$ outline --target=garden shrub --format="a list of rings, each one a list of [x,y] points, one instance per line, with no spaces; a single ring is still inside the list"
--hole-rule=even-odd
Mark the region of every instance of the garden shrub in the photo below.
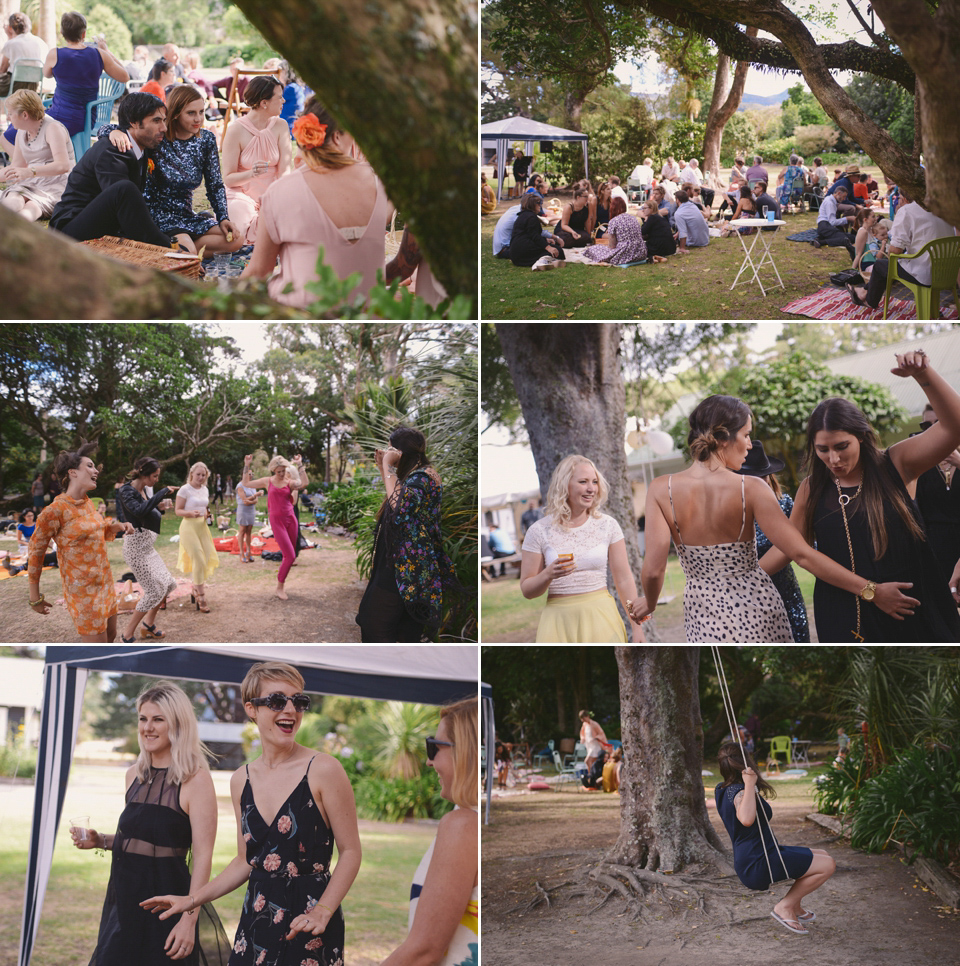
[[[7,737],[7,742],[0,747],[0,776],[33,779],[36,773],[37,763],[37,750],[28,746],[25,741],[22,724],[15,732],[11,730]]]
[[[439,819],[454,806],[440,795],[440,781],[433,768],[427,768],[420,776],[410,779],[387,779],[371,774],[361,775],[354,786],[358,815],[369,820],[398,822],[408,818],[421,819],[426,818]]]
[[[384,498],[383,489],[376,489],[366,482],[354,482],[339,484],[328,491],[324,506],[327,524],[342,527],[353,532],[364,519],[375,515]]]

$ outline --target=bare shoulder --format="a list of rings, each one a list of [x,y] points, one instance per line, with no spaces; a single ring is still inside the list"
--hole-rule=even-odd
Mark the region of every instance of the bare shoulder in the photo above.
[[[340,761],[333,756],[323,752],[318,752],[314,755],[310,768],[311,784],[320,783],[324,781],[347,779],[346,773]]]
[[[230,781],[231,794],[238,798],[247,779],[247,770],[246,766],[241,766],[232,774]]]
[[[463,807],[448,812],[441,820],[438,827],[438,840],[448,844],[455,844],[459,847],[467,847],[472,843],[476,843],[478,834],[479,822],[478,814],[474,809]]]
[[[133,764],[126,770],[125,777],[125,788],[129,789],[136,777],[137,773],[137,765]]]

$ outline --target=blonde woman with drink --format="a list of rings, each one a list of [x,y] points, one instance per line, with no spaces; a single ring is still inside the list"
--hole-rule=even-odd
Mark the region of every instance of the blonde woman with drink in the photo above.
[[[574,454],[564,458],[555,469],[548,489],[546,514],[527,531],[522,547],[521,591],[527,599],[548,595],[537,633],[537,643],[626,643],[625,629],[613,598],[607,589],[607,569],[612,572],[617,591],[626,608],[637,595],[636,583],[628,562],[624,533],[614,518],[600,512],[610,490],[602,474],[589,458]],[[645,640],[640,624],[630,620],[634,643]]]
[[[206,520],[209,502],[209,493],[206,483],[210,475],[209,470],[203,462],[197,462],[190,467],[187,478],[187,483],[180,487],[177,495],[175,513],[181,518],[178,563],[178,569],[185,574],[191,574],[192,582],[191,602],[196,604],[197,610],[203,613],[209,613],[205,595],[205,583],[219,565],[217,554]]]

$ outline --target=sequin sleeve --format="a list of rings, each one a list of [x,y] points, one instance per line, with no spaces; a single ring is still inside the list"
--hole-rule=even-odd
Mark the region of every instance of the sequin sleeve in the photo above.
[[[215,135],[209,130],[200,131],[200,136],[203,146],[203,172],[206,191],[208,199],[216,215],[218,224],[228,218],[227,203],[225,189],[223,182]]]

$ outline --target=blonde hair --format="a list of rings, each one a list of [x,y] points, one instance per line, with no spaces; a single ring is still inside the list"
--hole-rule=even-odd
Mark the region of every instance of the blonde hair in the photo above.
[[[32,120],[42,120],[45,115],[45,110],[41,99],[36,92],[26,89],[19,89],[8,97],[6,103],[6,109],[8,116],[14,113],[26,112]]]
[[[598,481],[598,497],[588,512],[588,516],[601,517],[600,509],[609,496],[609,487],[601,472],[591,460],[581,455],[572,454],[562,459],[553,472],[547,494],[546,514],[552,516],[557,523],[566,526],[572,515],[568,500],[568,491],[570,482],[578,465],[585,464],[589,465],[595,473]]]
[[[284,478],[287,483],[297,487],[300,485],[300,476],[291,463],[282,456],[276,455],[268,462],[268,469],[272,475],[276,467],[282,465],[284,469]]]
[[[201,461],[199,461],[190,466],[187,474],[186,481],[187,485],[193,485],[190,481],[193,474],[198,468],[203,468],[207,474],[207,479],[210,479],[210,471],[206,464]]]
[[[301,673],[293,666],[284,662],[271,661],[257,663],[251,666],[244,678],[241,687],[241,694],[242,702],[246,704],[259,696],[263,683],[270,680],[281,680],[290,684],[302,691],[306,685]]]
[[[478,699],[474,696],[443,707],[440,712],[440,721],[446,720],[449,738],[453,745],[454,773],[450,796],[451,800],[462,807],[476,808],[478,803]]]
[[[215,760],[215,756],[199,739],[197,723],[190,699],[181,688],[169,681],[161,681],[141,691],[137,701],[138,714],[147,701],[157,705],[167,723],[171,750],[170,781],[181,785],[202,769],[209,769],[208,759]],[[142,782],[148,781],[153,755],[141,747],[136,764],[137,777]]]

